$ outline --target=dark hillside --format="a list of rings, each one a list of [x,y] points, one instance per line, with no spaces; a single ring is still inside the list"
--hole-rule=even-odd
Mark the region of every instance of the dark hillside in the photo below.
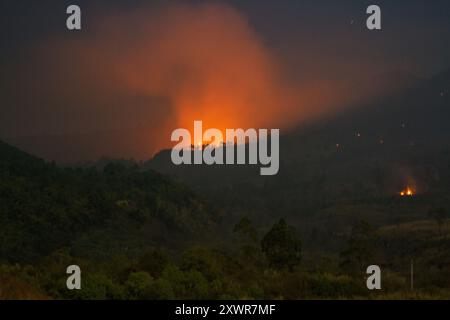
[[[15,262],[29,262],[65,246],[70,246],[80,254],[91,254],[97,256],[107,256],[120,253],[133,255],[143,251],[146,247],[160,243],[171,244],[182,239],[193,239],[196,233],[205,232],[213,226],[215,218],[213,214],[201,200],[185,187],[151,170],[141,171],[137,166],[129,167],[116,163],[107,164],[103,170],[74,168],[60,168],[24,153],[0,141],[0,261]]]

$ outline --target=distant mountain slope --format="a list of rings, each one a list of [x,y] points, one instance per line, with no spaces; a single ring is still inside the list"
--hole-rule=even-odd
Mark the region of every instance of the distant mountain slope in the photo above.
[[[142,171],[136,166],[128,168],[120,164],[110,163],[100,171],[93,168],[63,169],[26,154],[0,141],[0,262],[29,262],[62,247],[67,246],[81,255],[108,256],[116,254],[134,255],[148,247],[162,242],[170,246],[178,242],[195,238],[195,234],[206,234],[214,224],[215,216],[201,200],[185,187],[151,170]]]
[[[4,169],[8,167],[12,169],[20,169],[22,174],[25,174],[28,170],[32,168],[43,167],[44,165],[44,161],[30,155],[10,145],[0,141],[0,167]]]
[[[261,177],[256,166],[219,166],[208,168],[204,166],[175,166],[170,163],[170,151],[162,151],[147,163],[146,167],[174,176],[196,189],[211,195],[217,203],[226,206],[231,203],[236,207],[241,205],[253,211],[269,211],[268,214],[285,216],[311,213],[338,201],[395,196],[408,185],[418,193],[441,192],[449,187],[450,175],[450,71],[446,71],[430,79],[422,81],[411,88],[386,96],[376,98],[371,103],[345,112],[283,134],[280,143],[280,173],[273,177]]]

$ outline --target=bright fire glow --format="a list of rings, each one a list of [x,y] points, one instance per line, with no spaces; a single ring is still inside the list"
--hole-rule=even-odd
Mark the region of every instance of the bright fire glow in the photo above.
[[[414,191],[409,187],[406,188],[406,189],[400,192],[400,196],[405,197],[410,197],[414,196]]]

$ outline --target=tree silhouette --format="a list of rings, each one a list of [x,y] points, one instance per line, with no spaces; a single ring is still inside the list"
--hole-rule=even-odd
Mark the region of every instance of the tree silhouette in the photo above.
[[[264,237],[261,242],[262,251],[266,256],[271,267],[281,269],[286,267],[291,270],[301,262],[301,241],[297,235],[295,229],[287,224],[282,218],[278,223],[274,224],[272,228]]]
[[[362,272],[372,262],[376,245],[376,237],[373,228],[365,221],[359,221],[353,226],[345,248],[340,254],[342,260],[341,262],[341,266],[345,271],[353,273],[354,272]]]

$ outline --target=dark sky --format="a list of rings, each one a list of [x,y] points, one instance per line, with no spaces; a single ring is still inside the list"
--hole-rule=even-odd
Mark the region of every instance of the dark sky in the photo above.
[[[193,1],[85,0],[70,1],[53,0],[2,0],[0,4],[0,58],[1,74],[0,139],[14,139],[18,137],[34,137],[27,142],[30,149],[50,158],[53,154],[35,146],[44,144],[38,137],[52,135],[85,135],[89,141],[98,136],[122,136],[127,149],[118,145],[102,149],[94,144],[84,148],[86,158],[108,153],[118,156],[142,157],[165,145],[167,131],[181,124],[179,119],[201,116],[211,119],[223,118],[223,122],[216,125],[287,125],[286,119],[301,121],[317,115],[311,110],[318,110],[322,113],[336,110],[358,96],[376,92],[374,82],[382,89],[409,78],[428,77],[450,67],[450,2],[445,0],[347,1],[316,0],[312,1],[272,0]],[[70,33],[65,27],[65,8],[71,4],[81,5],[83,31]],[[369,4],[378,4],[382,10],[382,31],[368,31],[365,27],[366,9]],[[154,53],[167,43],[186,55],[179,54],[170,61]],[[205,106],[194,111],[185,109],[195,101],[214,101],[222,99],[205,116]],[[232,75],[216,75],[234,68],[245,71],[240,87],[233,88]],[[259,109],[250,109],[233,119],[232,113],[242,109],[241,101],[260,103]],[[167,4],[183,8],[182,13],[164,13]],[[275,100],[286,108],[275,114]],[[185,34],[182,23],[197,31]],[[148,52],[150,63],[139,54],[140,50]],[[171,83],[162,89],[157,85],[164,80]],[[219,4],[205,10],[205,3]],[[103,138],[102,145],[110,143],[111,138]],[[267,92],[260,97],[254,97],[260,91]],[[223,41],[216,46],[214,37]],[[207,21],[212,21],[213,27],[209,30]],[[186,39],[186,34],[193,37],[191,42]],[[139,153],[142,143],[148,145]],[[379,83],[372,79],[388,79]],[[133,139],[136,143],[128,144],[127,140]],[[203,85],[192,87],[193,82]],[[119,70],[122,77],[115,78]],[[227,13],[218,13],[222,8]],[[56,142],[54,148],[61,148]]]
[[[269,42],[296,41],[303,32],[325,37],[332,35],[348,26],[349,21],[353,20],[360,25],[364,24],[366,18],[365,9],[370,4],[378,4],[383,10],[383,42],[392,45],[392,51],[408,50],[418,58],[427,53],[422,46],[426,44],[445,50],[442,55],[449,54],[450,46],[448,39],[450,24],[450,2],[445,0],[419,0],[375,1],[349,0],[345,1],[323,0],[296,1],[290,0],[230,0],[224,1],[243,11],[256,29]],[[85,29],[89,31],[90,21],[94,20],[102,12],[125,11],[150,2],[143,0],[97,0],[93,1],[81,0],[74,1],[54,0],[33,1],[29,0],[4,0],[0,3],[1,49],[2,57],[22,46],[26,46],[52,34],[65,34],[65,8],[71,4],[78,4],[83,9]],[[150,1],[154,3],[175,3],[178,1]],[[188,1],[177,2],[192,3],[203,3],[207,1]],[[441,61],[428,62],[436,68]],[[430,39],[427,43],[421,42]]]

